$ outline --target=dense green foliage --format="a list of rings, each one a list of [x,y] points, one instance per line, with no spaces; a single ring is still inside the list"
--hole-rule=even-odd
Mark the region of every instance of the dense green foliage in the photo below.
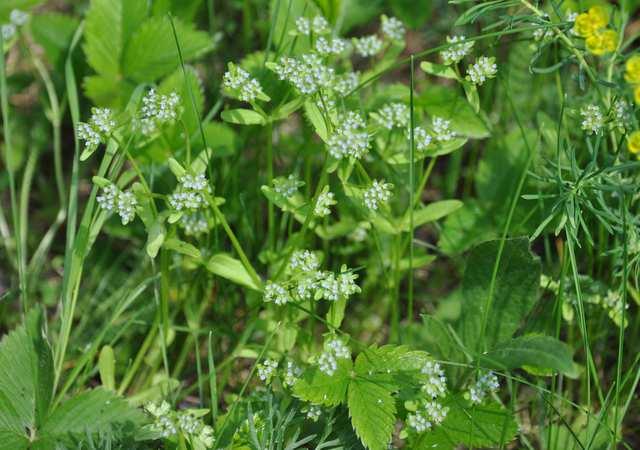
[[[548,450],[638,448],[639,319],[640,217],[638,207],[640,68],[635,2],[493,0],[489,1],[391,0],[3,0],[0,10],[2,60],[0,78],[2,120],[0,210],[0,450],[95,449],[422,449],[495,448]]]

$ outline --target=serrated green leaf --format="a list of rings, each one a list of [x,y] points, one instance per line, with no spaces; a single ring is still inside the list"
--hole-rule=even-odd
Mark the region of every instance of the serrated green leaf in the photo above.
[[[243,125],[261,125],[265,123],[265,120],[263,116],[257,112],[252,110],[239,108],[237,109],[233,109],[222,111],[221,116],[225,122]]]
[[[114,79],[118,78],[121,73],[122,64],[121,64],[125,46],[131,36],[146,18],[147,14],[147,0],[92,0],[86,18],[84,51],[90,66],[101,75]]]
[[[351,372],[353,365],[351,359],[341,358],[337,360],[337,370],[331,377],[322,372],[315,366],[310,367],[305,372],[298,380],[294,386],[293,391],[294,396],[308,402],[326,406],[336,406],[346,401],[347,390],[351,377]]]
[[[243,265],[241,261],[225,253],[220,253],[212,256],[207,262],[206,267],[210,272],[241,285],[248,287],[255,290],[260,290],[260,286],[257,286]]]
[[[374,377],[359,376],[353,379],[348,385],[348,407],[352,425],[356,433],[365,447],[370,450],[386,450],[391,439],[395,423],[396,410],[392,392],[379,383]]]
[[[491,351],[481,356],[482,365],[503,370],[531,367],[545,373],[561,373],[571,377],[577,377],[576,369],[572,359],[572,351],[566,344],[550,336],[538,335],[521,336],[499,344]]]
[[[167,17],[154,17],[145,21],[131,37],[126,46],[123,59],[123,74],[137,82],[151,82],[156,80],[178,68],[180,63],[171,25]],[[195,30],[191,24],[185,24],[174,18],[176,30],[180,44],[183,60],[188,61],[200,56],[212,49],[212,41],[207,33]]]
[[[18,434],[12,431],[0,429],[0,450],[26,450],[30,448],[30,442],[28,438],[22,434]]]
[[[530,252],[528,238],[506,239],[501,255],[500,262],[496,275],[489,311],[485,311],[489,296],[493,272],[500,244],[500,240],[490,241],[479,245],[472,250],[467,260],[463,281],[463,299],[458,331],[460,337],[468,349],[483,350],[483,344],[489,351],[498,343],[510,339],[538,299],[538,290],[541,268],[540,260]],[[485,343],[481,342],[483,314],[486,319],[485,330]]]

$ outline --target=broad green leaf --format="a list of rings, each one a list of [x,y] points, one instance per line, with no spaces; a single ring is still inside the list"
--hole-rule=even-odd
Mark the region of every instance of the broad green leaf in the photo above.
[[[511,338],[538,299],[538,290],[541,268],[540,260],[530,252],[528,238],[506,239],[493,284],[492,277],[501,241],[497,240],[484,243],[474,248],[468,256],[463,281],[463,298],[461,316],[458,327],[460,337],[467,348],[479,351],[484,350],[483,345],[490,351],[498,343]],[[483,316],[486,320],[485,327],[485,341],[481,342]],[[491,310],[486,311],[487,304]]]
[[[457,80],[458,76],[455,72],[450,66],[434,63],[427,61],[423,61],[420,65],[421,69],[428,74],[444,78]]]
[[[517,425],[512,414],[501,406],[494,403],[485,405],[469,406],[467,402],[459,396],[448,397],[443,403],[450,409],[443,423],[422,434],[416,439],[411,448],[416,450],[447,449],[454,449],[461,445],[467,447],[482,447],[497,448],[513,440],[517,431]]]
[[[109,345],[105,345],[100,352],[98,360],[98,366],[101,382],[104,388],[115,392],[115,356],[113,348]]]
[[[200,251],[193,245],[183,241],[176,238],[170,238],[165,240],[163,247],[168,249],[173,250],[184,255],[189,256],[196,259],[200,259],[201,255]]]
[[[155,258],[159,250],[162,246],[164,242],[166,235],[166,230],[163,221],[160,219],[158,219],[153,223],[148,231],[147,243],[145,248],[147,253],[151,258]]]
[[[80,394],[61,404],[50,416],[41,431],[40,435],[45,438],[63,436],[69,434],[76,434],[80,435],[91,434],[109,430],[115,425],[141,425],[145,420],[143,413],[139,410],[131,407],[126,400],[119,397],[115,394],[102,388],[97,388]]]
[[[351,359],[341,358],[337,360],[337,369],[333,375],[329,376],[320,371],[317,366],[310,366],[298,380],[293,388],[293,394],[298,398],[311,403],[327,406],[336,406],[346,401],[347,389],[352,377],[351,373],[353,365]]]
[[[261,125],[265,124],[265,119],[262,115],[255,111],[247,109],[242,109],[234,109],[226,110],[222,111],[221,116],[224,121],[230,123],[245,125]]]
[[[232,127],[222,122],[210,122],[203,125],[206,142],[209,149],[209,153],[200,152],[202,156],[208,155],[213,158],[219,158],[233,155],[236,152],[238,145],[236,134]],[[198,134],[196,138],[196,142],[201,142],[201,136]],[[201,169],[206,168],[206,164]],[[195,169],[192,164],[192,169]]]
[[[213,273],[236,283],[259,291],[261,288],[257,286],[245,268],[240,260],[236,259],[229,255],[224,253],[219,253],[211,257],[206,264],[206,268]]]
[[[577,373],[572,358],[572,351],[566,344],[550,336],[536,335],[529,335],[515,338],[499,344],[491,351],[481,356],[481,360],[483,365],[503,370],[509,370],[517,368],[534,368],[538,372],[550,374],[561,373],[571,377],[577,377]]]
[[[444,222],[443,229],[438,242],[439,248],[445,253],[449,255],[460,254],[478,243],[497,237],[501,218],[496,217],[492,214],[488,214],[487,211],[477,199],[468,199],[460,209],[448,216]]]
[[[414,211],[413,220],[414,228],[427,223],[433,222],[447,216],[462,207],[463,203],[458,200],[445,200],[429,203],[426,207],[418,209]],[[410,231],[410,216],[407,211],[400,224],[400,229],[405,232]]]
[[[30,441],[25,435],[16,433],[12,431],[0,429],[0,450],[25,450],[30,449]]]
[[[349,383],[348,390],[348,408],[354,430],[366,448],[370,450],[386,450],[391,439],[395,423],[396,410],[392,392],[376,381],[374,377],[358,376]]]
[[[125,46],[131,36],[140,26],[147,16],[147,0],[92,0],[86,18],[84,51],[90,66],[101,75],[117,79],[121,73],[123,55]]]
[[[44,50],[48,60],[52,66],[57,67],[63,62],[75,31],[78,26],[78,19],[74,17],[57,13],[52,12],[35,15],[31,18],[31,30],[34,39]]]
[[[150,82],[170,73],[180,66],[177,49],[171,25],[167,17],[153,17],[144,22],[131,37],[126,46],[123,59],[123,74],[137,82]],[[175,26],[184,60],[188,61],[200,56],[212,49],[212,41],[207,33],[195,30],[191,24],[185,24],[174,18]]]
[[[26,326],[20,327],[6,335],[0,343],[0,405],[9,402],[11,406],[0,408],[0,424],[5,424],[8,430],[18,432],[37,428],[47,415],[53,387],[53,364],[51,352],[48,343],[43,339],[40,319],[37,312],[33,311],[27,315]]]
[[[128,83],[124,80],[119,80],[115,77],[99,75],[85,76],[82,82],[82,85],[85,95],[97,105],[104,106],[113,107],[122,105],[134,90],[134,86]]]
[[[464,96],[459,94],[457,90],[451,87],[436,85],[431,85],[422,92],[416,99],[416,105],[423,107],[431,116],[438,116],[451,121],[451,129],[463,136],[478,139],[488,137],[490,132],[485,121],[474,109]]]

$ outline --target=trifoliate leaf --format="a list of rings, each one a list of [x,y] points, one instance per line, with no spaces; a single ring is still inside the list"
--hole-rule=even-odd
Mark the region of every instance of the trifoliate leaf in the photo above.
[[[351,372],[353,365],[351,359],[341,358],[337,360],[337,370],[330,376],[320,371],[318,367],[314,366],[307,369],[303,375],[294,386],[293,392],[295,396],[305,401],[326,406],[335,406],[345,402],[349,383],[352,378]]]

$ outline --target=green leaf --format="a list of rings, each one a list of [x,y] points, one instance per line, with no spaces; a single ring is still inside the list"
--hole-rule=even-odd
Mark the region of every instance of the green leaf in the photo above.
[[[166,239],[163,245],[166,248],[196,259],[200,259],[201,255],[200,251],[193,245],[175,238]]]
[[[101,382],[104,388],[115,391],[115,356],[112,346],[106,345],[102,347],[99,355],[98,366]]]
[[[140,26],[147,15],[147,0],[92,0],[86,18],[84,50],[89,64],[95,71],[102,75],[117,79],[121,73],[122,61],[125,46],[131,36]]]
[[[18,9],[26,12],[28,10],[37,5],[41,4],[44,0],[3,0],[0,3],[0,23],[4,23],[9,22],[10,12],[15,9]]]
[[[47,414],[53,390],[53,362],[50,348],[42,335],[40,317],[33,311],[27,315],[26,326],[21,326],[4,337],[0,344],[0,405],[6,405],[0,409],[0,425],[7,430],[22,434],[28,429],[36,429],[43,421]]]
[[[428,204],[426,207],[415,210],[413,216],[414,228],[427,223],[433,222],[447,216],[462,207],[463,203],[458,200],[444,200]],[[400,230],[405,232],[410,231],[410,216],[407,211],[400,224]]]
[[[318,106],[314,102],[310,101],[305,101],[304,107],[305,115],[312,125],[314,129],[320,138],[325,142],[327,142],[329,136],[326,122],[321,111]]]
[[[491,293],[492,277],[500,245],[500,240],[491,241],[481,244],[473,249],[468,257],[462,285],[463,297],[461,316],[458,327],[460,337],[467,348],[479,351],[484,350],[483,345],[490,351],[496,344],[511,338],[538,299],[538,289],[541,270],[540,260],[530,252],[528,238],[506,239],[496,274],[489,311],[484,312]],[[486,318],[485,342],[481,342],[483,313]]]
[[[30,443],[29,439],[25,436],[21,434],[11,431],[0,429],[0,450],[26,450],[30,448]]]
[[[420,65],[421,69],[428,74],[444,78],[457,80],[458,76],[452,68],[448,66],[427,61],[423,61]]]
[[[427,23],[432,16],[432,10],[433,2],[430,0],[393,0],[395,1],[389,2],[394,15],[396,16],[410,27],[413,28],[418,28]]]
[[[370,450],[386,450],[391,439],[395,423],[396,410],[392,392],[376,381],[374,377],[368,378],[364,376],[359,376],[350,382],[348,388],[348,408],[353,428],[365,447]]]
[[[177,49],[171,25],[167,17],[153,17],[143,23],[131,37],[124,52],[123,63],[123,74],[137,82],[150,82],[170,73],[180,66]],[[174,20],[183,58],[186,62],[198,57],[212,49],[212,41],[207,33],[195,30],[191,24],[184,24],[175,18]]]
[[[336,406],[342,403],[346,400],[347,390],[351,377],[351,372],[353,365],[351,359],[341,358],[337,360],[337,369],[333,375],[329,376],[320,371],[317,366],[310,366],[298,380],[293,388],[293,393],[296,397],[308,402],[315,404],[327,406]]]
[[[248,287],[255,290],[260,291],[260,286],[257,286],[245,268],[240,260],[236,259],[229,255],[224,253],[220,253],[212,256],[207,262],[206,267],[210,272],[241,285]]]
[[[210,156],[214,158],[230,156],[235,154],[238,145],[235,130],[225,123],[219,122],[211,122],[204,125],[204,133],[206,138]],[[199,133],[197,139],[201,140]],[[206,165],[201,168],[203,172]],[[204,156],[208,154],[200,153]],[[192,164],[192,169],[195,169]]]
[[[233,109],[222,111],[221,115],[222,119],[226,122],[237,124],[246,125],[261,125],[265,124],[265,120],[263,116],[257,112],[252,110],[238,108],[240,109]]]
[[[97,388],[80,394],[66,401],[53,412],[45,424],[40,433],[43,438],[63,436],[69,434],[93,434],[110,429],[115,425],[140,425],[146,421],[142,412],[130,406],[126,400],[119,397],[115,394],[102,388]]]
[[[491,351],[481,356],[482,365],[503,370],[509,370],[517,368],[535,368],[537,372],[541,372],[549,374],[560,373],[576,378],[577,374],[572,358],[572,351],[566,344],[550,336],[538,335],[529,335],[515,338],[499,344]]]
[[[158,218],[151,226],[148,231],[147,243],[145,248],[147,253],[151,258],[155,258],[159,250],[162,246],[164,242],[166,235],[166,230],[163,222],[161,218]]]
[[[447,325],[431,315],[423,315],[423,333],[420,335],[422,339],[420,342],[424,347],[430,353],[439,360],[462,362],[464,359],[463,351],[453,335],[453,331],[449,329]]]
[[[444,422],[431,430],[420,435],[410,448],[417,450],[446,449],[456,448],[460,445],[471,447],[489,447],[494,448],[512,441],[517,431],[517,425],[512,414],[498,404],[492,403],[486,405],[468,406],[465,400],[458,396],[447,398],[442,404],[450,408]]]
[[[442,232],[439,239],[438,245],[443,252],[449,255],[459,254],[465,251],[471,247],[485,241],[498,237],[499,224],[496,221],[503,219],[492,214],[488,214],[486,209],[477,199],[473,199],[466,200],[464,205],[458,210],[447,217],[444,223]]]
[[[75,31],[78,26],[78,19],[74,17],[57,13],[49,13],[37,14],[31,18],[31,30],[34,39],[44,50],[48,60],[52,66],[57,67],[63,62]]]

